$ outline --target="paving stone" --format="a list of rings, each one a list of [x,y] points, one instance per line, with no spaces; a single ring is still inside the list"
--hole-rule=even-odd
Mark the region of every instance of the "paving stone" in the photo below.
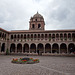
[[[0,55],[0,75],[75,75],[75,57],[57,57],[43,56],[6,56]],[[40,60],[40,63],[32,64],[15,64],[11,63],[11,60],[14,58],[23,58],[21,57],[25,58],[23,57],[37,58]]]

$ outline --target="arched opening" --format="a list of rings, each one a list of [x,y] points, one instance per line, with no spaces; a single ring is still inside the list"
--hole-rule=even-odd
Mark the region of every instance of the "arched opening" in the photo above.
[[[67,47],[65,43],[62,43],[60,46],[60,53],[67,53]]]
[[[38,35],[34,34],[34,38],[36,41],[37,36]]]
[[[68,39],[71,40],[71,34],[69,32],[68,37]]]
[[[38,28],[41,28],[41,24],[38,24]]]
[[[37,51],[38,49],[40,53],[43,53],[44,52],[44,48],[43,44],[39,43],[37,47]]]
[[[23,52],[25,52],[29,53],[29,45],[28,44],[24,44],[24,47]]]
[[[41,38],[43,39],[44,38],[44,34],[41,34]]]
[[[26,39],[26,33],[24,36],[24,39]]]
[[[27,39],[31,38],[30,37],[29,33],[27,36]]]
[[[36,45],[34,43],[30,45],[30,50],[31,54],[33,51],[35,54],[36,50]]]
[[[52,34],[52,40],[55,41],[55,34]]]
[[[45,34],[45,38],[47,38],[47,36],[49,35]]]
[[[23,34],[21,34],[21,39],[23,39]]]
[[[47,43],[45,46],[45,53],[49,53],[47,52],[51,53],[51,45]]]
[[[11,35],[11,39],[13,39],[13,35]]]
[[[40,34],[38,34],[38,38],[40,38]]]
[[[4,32],[2,35],[3,40],[5,37],[4,36]]]
[[[52,53],[59,53],[59,45],[56,43],[55,42],[52,46]]]
[[[18,33],[18,38],[19,40],[20,36]]]
[[[1,48],[1,52],[5,52],[5,43],[3,43]]]
[[[56,40],[59,40],[59,34],[56,34]]]
[[[63,34],[60,34],[60,40],[63,41]]]
[[[67,34],[65,32],[64,37],[65,42],[67,39]]]
[[[14,35],[15,40],[16,39],[16,35]]]
[[[75,41],[75,33],[72,33],[72,40]]]
[[[31,38],[33,39],[33,34],[31,34]]]
[[[51,34],[49,34],[49,41],[51,41]]]
[[[20,44],[17,44],[17,52],[22,52],[22,44],[18,43]]]
[[[15,52],[15,44],[11,44],[10,48],[10,52]]]
[[[32,26],[33,30],[35,27],[35,25],[33,23]]]
[[[69,53],[74,53],[75,51],[75,45],[72,43],[71,42],[68,46],[68,49]]]

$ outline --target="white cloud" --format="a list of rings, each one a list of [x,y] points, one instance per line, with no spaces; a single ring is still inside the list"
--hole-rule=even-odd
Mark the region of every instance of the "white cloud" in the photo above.
[[[0,0],[0,27],[1,27],[7,30],[17,30],[15,29],[20,30],[18,29],[24,30],[29,29],[29,23],[30,17],[34,15],[37,11],[45,18],[46,26],[45,24],[46,29],[45,27],[46,31],[48,28],[48,30],[51,29],[53,30],[54,29],[75,29],[75,25],[74,27],[75,21],[75,0],[47,0],[49,1],[43,0],[6,0],[8,1],[4,0]]]

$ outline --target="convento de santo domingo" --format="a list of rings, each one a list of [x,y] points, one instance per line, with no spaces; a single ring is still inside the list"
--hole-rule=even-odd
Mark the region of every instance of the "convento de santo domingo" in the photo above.
[[[41,15],[37,12],[34,16],[30,18],[29,25],[29,30],[18,30],[8,31],[4,29],[0,28],[0,54],[1,54],[5,53],[7,49],[8,49],[11,54],[31,54],[36,55],[40,54],[44,55],[51,54],[74,54],[75,52],[75,29],[67,30],[45,30],[45,22],[43,16]]]

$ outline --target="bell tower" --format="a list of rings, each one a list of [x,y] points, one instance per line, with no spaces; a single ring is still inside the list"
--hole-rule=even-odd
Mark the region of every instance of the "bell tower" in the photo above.
[[[32,17],[31,18],[29,23],[30,25],[29,30],[44,30],[45,23],[44,20],[43,16],[41,16],[38,12]]]

